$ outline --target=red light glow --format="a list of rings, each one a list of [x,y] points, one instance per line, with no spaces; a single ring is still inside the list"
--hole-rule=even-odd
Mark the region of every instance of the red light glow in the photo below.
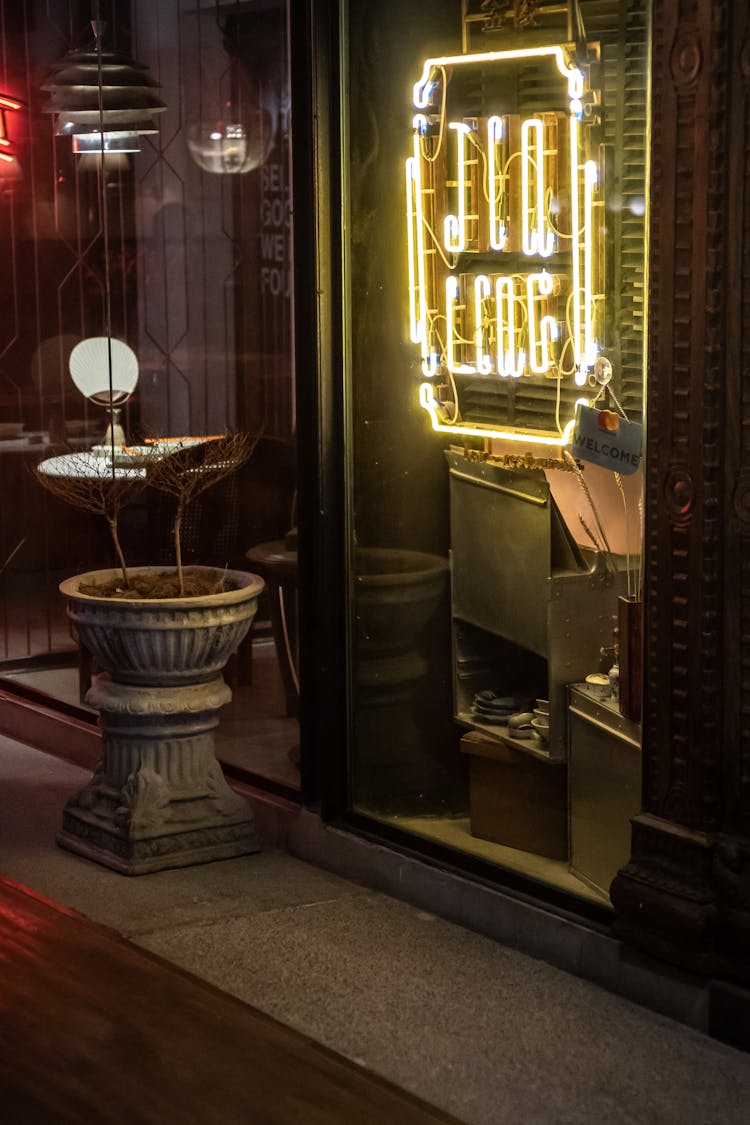
[[[16,155],[15,149],[13,143],[8,134],[8,130],[6,116],[6,111],[17,111],[22,108],[23,103],[4,94],[0,94],[0,146],[6,151],[0,151],[0,161],[7,163],[13,163],[15,159]]]

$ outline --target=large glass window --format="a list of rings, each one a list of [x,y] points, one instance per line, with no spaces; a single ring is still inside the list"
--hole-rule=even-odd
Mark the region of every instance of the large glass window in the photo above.
[[[297,785],[296,534],[296,432],[292,328],[291,147],[287,7],[285,1],[170,0],[162,2],[28,0],[2,7],[0,78],[0,245],[4,265],[0,286],[0,674],[17,684],[79,706],[92,669],[71,638],[57,584],[68,575],[114,564],[105,522],[65,505],[42,489],[31,471],[42,461],[104,457],[108,414],[86,387],[114,356],[131,374],[115,419],[118,456],[153,439],[206,439],[230,432],[248,433],[254,452],[244,466],[192,504],[183,527],[184,561],[259,571],[268,582],[258,621],[229,671],[235,693],[216,740],[220,759],[292,786]],[[171,565],[174,547],[163,499],[147,490],[121,514],[121,541],[129,563]]]
[[[648,14],[645,0],[516,6],[387,0],[379,5],[349,5],[345,57],[348,350],[351,654],[351,802],[357,811],[576,893],[605,901],[610,880],[629,855],[629,819],[640,807],[640,599],[647,213]]]

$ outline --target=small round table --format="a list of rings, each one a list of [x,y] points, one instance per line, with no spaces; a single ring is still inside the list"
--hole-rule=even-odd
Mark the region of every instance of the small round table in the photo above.
[[[145,478],[147,471],[145,466],[114,464],[106,457],[99,456],[89,451],[69,453],[46,459],[38,465],[38,471],[50,476],[78,479],[134,479]]]

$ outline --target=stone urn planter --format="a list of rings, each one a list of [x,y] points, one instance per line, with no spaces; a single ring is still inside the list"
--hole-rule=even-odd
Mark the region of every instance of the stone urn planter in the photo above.
[[[226,590],[206,596],[132,600],[81,593],[80,585],[101,584],[119,575],[117,570],[100,570],[72,577],[59,585],[79,641],[102,670],[87,693],[86,702],[99,712],[103,738],[103,760],[88,785],[67,802],[58,844],[125,874],[140,874],[238,856],[259,850],[251,809],[227,784],[214,754],[214,736],[219,710],[232,697],[221,671],[250,628],[264,584],[257,575],[234,571],[223,572]],[[213,568],[193,567],[191,572],[216,573]],[[158,568],[138,568],[130,573],[138,575]]]

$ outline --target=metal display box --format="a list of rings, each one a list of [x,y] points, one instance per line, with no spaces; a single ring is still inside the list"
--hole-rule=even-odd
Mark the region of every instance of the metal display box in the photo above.
[[[583,680],[600,666],[600,646],[611,643],[618,595],[626,591],[624,560],[615,556],[617,574],[607,567],[604,556],[582,549],[574,540],[552,496],[542,470],[510,470],[483,462],[473,462],[454,450],[447,452],[450,480],[454,697],[456,718],[466,726],[507,742],[518,750],[560,762],[567,756],[566,685]],[[546,698],[550,703],[549,743],[509,738],[506,728],[480,724],[470,715],[474,693],[486,689],[527,699]]]
[[[630,858],[630,821],[641,809],[641,732],[638,724],[621,716],[616,701],[595,699],[586,684],[575,684],[569,689],[569,759],[568,763],[571,869],[574,874],[606,895],[616,873]]]

